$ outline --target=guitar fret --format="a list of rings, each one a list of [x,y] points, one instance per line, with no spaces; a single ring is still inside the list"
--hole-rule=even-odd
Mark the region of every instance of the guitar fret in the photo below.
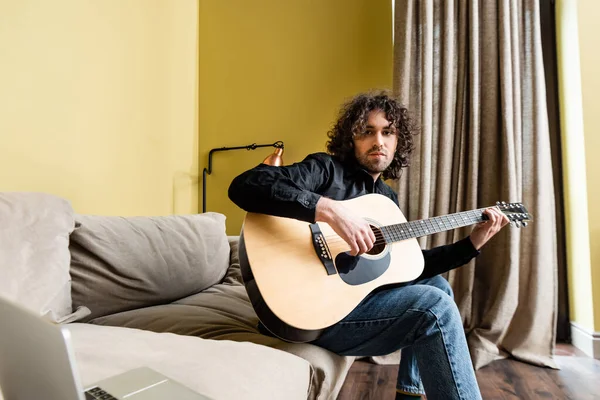
[[[433,222],[433,220],[429,220],[428,222],[430,229],[431,233],[437,233],[437,230]]]
[[[394,232],[396,236],[399,239],[397,240],[403,239],[400,231],[399,227],[395,226]]]
[[[454,226],[453,226],[451,218],[449,216],[445,216],[445,218],[444,216],[445,222],[450,229],[454,228]]]
[[[393,233],[393,226],[388,226],[390,227],[384,227],[382,228],[382,232],[384,232],[384,238],[386,238],[386,242],[392,241],[392,242],[397,240],[394,239],[396,239]]]
[[[402,230],[401,231],[401,227],[397,227],[397,234],[399,238],[405,240],[403,239],[407,239],[406,238]]]
[[[445,228],[443,224],[443,220],[441,218],[437,217],[436,216],[437,228],[438,226],[437,231],[440,232],[441,232],[445,230]]]
[[[426,233],[429,234],[435,233],[433,229],[432,230],[433,226],[430,220],[426,220],[428,221],[425,221]]]
[[[438,226],[439,225],[441,229],[440,228],[440,232],[443,231],[447,230],[446,229],[445,222],[444,224],[443,218],[439,217],[437,218],[438,222]]]

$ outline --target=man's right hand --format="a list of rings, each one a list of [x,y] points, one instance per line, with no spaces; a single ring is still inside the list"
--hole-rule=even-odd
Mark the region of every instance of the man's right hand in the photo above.
[[[317,203],[316,208],[315,220],[318,222],[325,222],[330,225],[335,232],[350,246],[350,254],[354,256],[368,252],[373,246],[376,239],[374,234],[368,222],[364,219],[355,215],[351,210],[344,206],[342,202],[323,197],[321,197]]]

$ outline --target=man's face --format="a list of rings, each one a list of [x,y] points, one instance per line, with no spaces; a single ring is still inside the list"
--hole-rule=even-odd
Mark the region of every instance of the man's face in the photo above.
[[[353,137],[355,156],[359,164],[364,168],[377,180],[380,174],[388,168],[394,158],[397,142],[397,136],[394,128],[391,124],[385,117],[385,113],[379,110],[369,112],[367,125],[364,132],[358,133]]]

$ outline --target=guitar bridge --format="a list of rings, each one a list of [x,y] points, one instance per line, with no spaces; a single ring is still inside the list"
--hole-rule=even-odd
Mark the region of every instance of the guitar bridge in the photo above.
[[[334,265],[330,250],[329,249],[322,233],[318,224],[314,223],[315,224],[309,224],[312,236],[312,242],[316,253],[320,260],[324,266],[328,275],[333,275],[338,273]]]

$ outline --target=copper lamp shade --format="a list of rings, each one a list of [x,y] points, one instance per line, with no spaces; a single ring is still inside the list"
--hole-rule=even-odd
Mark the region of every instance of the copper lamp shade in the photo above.
[[[264,159],[262,163],[265,164],[273,166],[282,166],[283,164],[283,160],[282,156],[284,151],[283,147],[277,147],[274,151],[274,152]]]

